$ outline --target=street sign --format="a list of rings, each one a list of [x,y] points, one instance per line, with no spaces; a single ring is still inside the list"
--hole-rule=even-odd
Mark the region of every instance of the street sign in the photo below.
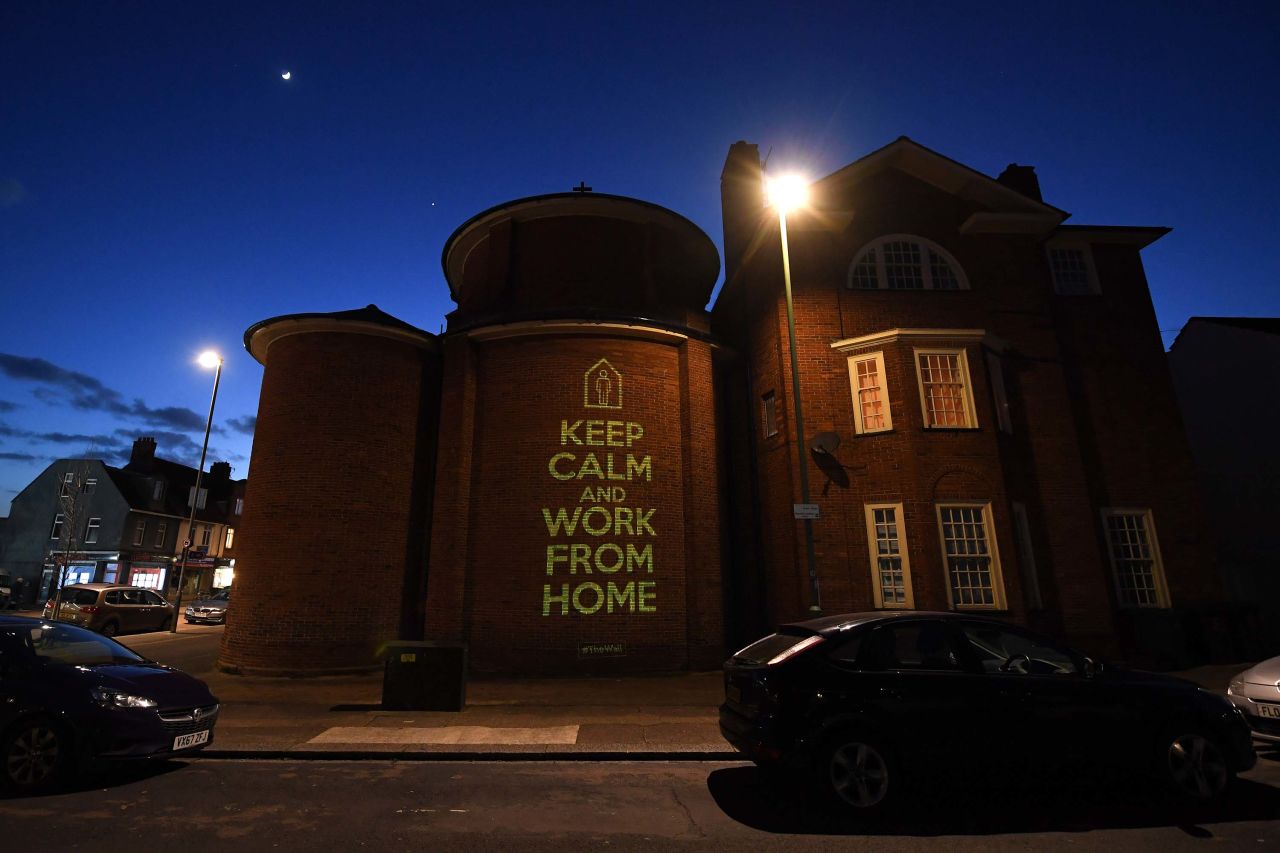
[[[795,519],[818,519],[820,515],[818,504],[807,504],[797,503],[793,505],[793,514]]]

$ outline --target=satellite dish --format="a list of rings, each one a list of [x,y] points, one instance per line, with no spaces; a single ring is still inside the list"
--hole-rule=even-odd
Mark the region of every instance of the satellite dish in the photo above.
[[[822,432],[813,437],[811,444],[811,449],[816,453],[828,455],[834,455],[835,451],[839,448],[841,441],[840,436],[835,432]]]

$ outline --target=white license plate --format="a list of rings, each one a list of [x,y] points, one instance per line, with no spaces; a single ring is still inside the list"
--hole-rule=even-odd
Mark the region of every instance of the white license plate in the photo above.
[[[201,731],[176,737],[174,742],[173,749],[175,751],[206,743],[208,742],[210,730]]]
[[[1280,719],[1280,705],[1258,703],[1257,706],[1259,716],[1266,718]]]

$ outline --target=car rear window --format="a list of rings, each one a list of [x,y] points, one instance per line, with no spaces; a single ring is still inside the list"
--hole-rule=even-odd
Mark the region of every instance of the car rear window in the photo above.
[[[809,647],[822,641],[822,636],[815,634],[774,633],[761,639],[737,652],[734,656],[734,660],[750,664],[761,664],[780,663]]]
[[[98,598],[98,591],[89,589],[69,589],[64,591],[64,600],[76,605],[88,605],[96,603]]]

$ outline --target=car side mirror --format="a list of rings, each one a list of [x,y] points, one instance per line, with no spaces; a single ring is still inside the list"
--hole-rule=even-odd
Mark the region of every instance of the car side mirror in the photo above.
[[[1083,658],[1083,673],[1085,677],[1090,678],[1094,677],[1102,671],[1103,664],[1089,657]]]

